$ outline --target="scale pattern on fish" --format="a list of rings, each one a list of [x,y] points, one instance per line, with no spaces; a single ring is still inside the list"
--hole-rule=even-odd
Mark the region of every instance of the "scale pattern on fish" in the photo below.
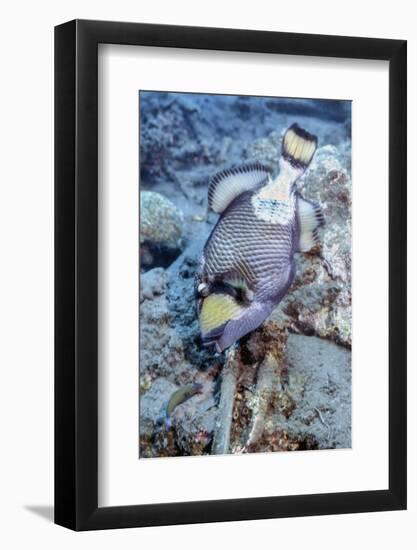
[[[303,198],[297,189],[296,182],[310,164],[317,146],[317,138],[294,123],[285,133],[282,142],[282,154],[279,160],[280,171],[276,179],[272,178],[271,171],[257,162],[221,172],[211,179],[208,192],[209,208],[220,215],[219,219],[205,245],[196,279],[197,300],[202,343],[215,346],[217,351],[222,351],[263,323],[286,294],[294,280],[295,268],[294,253],[309,251],[319,240],[319,229],[325,222],[319,205]]]

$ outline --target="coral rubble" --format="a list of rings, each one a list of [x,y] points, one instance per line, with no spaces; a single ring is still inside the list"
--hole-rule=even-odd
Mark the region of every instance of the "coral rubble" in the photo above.
[[[150,94],[141,98],[141,202],[140,239],[141,254],[140,309],[140,457],[343,448],[351,446],[351,221],[350,128],[344,105],[335,103],[328,112],[324,103],[304,100],[296,117],[291,102],[228,97],[220,104],[206,96],[166,94]],[[306,125],[319,136],[320,146],[308,171],[299,183],[306,198],[318,200],[323,207],[326,221],[322,244],[310,253],[297,256],[297,276],[288,294],[266,322],[254,332],[241,340],[236,348],[219,355],[201,345],[195,305],[194,275],[204,243],[216,220],[215,215],[204,216],[208,177],[224,167],[250,160],[258,160],[276,170],[282,129],[295,120]],[[193,383],[201,383],[204,391],[174,408],[170,427],[160,421],[170,397],[180,387]]]

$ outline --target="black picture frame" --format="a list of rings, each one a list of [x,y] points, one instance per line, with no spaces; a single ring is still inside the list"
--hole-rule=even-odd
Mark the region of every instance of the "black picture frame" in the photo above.
[[[76,20],[55,27],[55,523],[76,530],[85,530],[333,514],[406,509],[406,112],[406,41],[212,28],[204,28],[96,21]],[[389,476],[389,489],[327,494],[313,494],[98,508],[98,351],[97,347],[98,319],[98,45],[103,43],[312,56],[381,60],[389,61]]]

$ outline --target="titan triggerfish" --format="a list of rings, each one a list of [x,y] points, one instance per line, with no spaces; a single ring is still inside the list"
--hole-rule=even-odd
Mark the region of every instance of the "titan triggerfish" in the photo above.
[[[262,324],[287,293],[295,277],[295,253],[309,251],[319,240],[319,229],[324,223],[321,206],[302,197],[295,183],[309,166],[317,146],[317,137],[294,124],[285,132],[282,142],[282,151],[279,161],[279,173],[276,178],[272,178],[272,171],[257,162],[222,171],[210,180],[208,191],[208,207],[219,214],[219,218],[205,245],[196,278],[197,307],[203,344],[214,345],[217,351],[221,352]]]

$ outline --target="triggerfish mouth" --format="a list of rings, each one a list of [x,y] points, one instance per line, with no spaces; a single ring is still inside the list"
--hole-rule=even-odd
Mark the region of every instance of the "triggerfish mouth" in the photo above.
[[[295,277],[295,253],[308,251],[319,242],[319,229],[324,223],[321,206],[302,197],[295,184],[310,164],[317,146],[317,137],[294,124],[284,133],[278,176],[273,179],[271,170],[258,163],[254,163],[220,172],[210,180],[208,191],[208,207],[219,214],[219,218],[205,245],[196,279],[196,290],[201,337],[204,344],[215,346],[216,351],[221,352],[262,324],[287,293]]]

